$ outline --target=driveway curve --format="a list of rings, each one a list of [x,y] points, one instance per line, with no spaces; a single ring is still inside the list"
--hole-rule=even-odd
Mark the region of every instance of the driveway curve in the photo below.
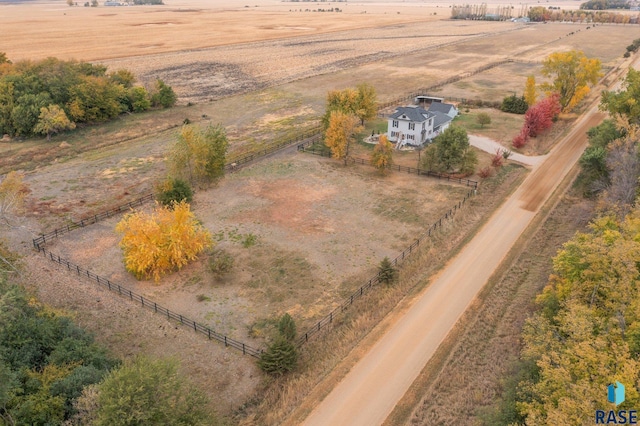
[[[497,150],[508,150],[505,147],[496,141],[486,137],[482,136],[469,134],[469,143],[473,146],[481,150],[491,154],[495,154]],[[549,154],[538,156],[528,156],[514,152],[511,154],[508,159],[528,166],[538,166],[546,159]]]

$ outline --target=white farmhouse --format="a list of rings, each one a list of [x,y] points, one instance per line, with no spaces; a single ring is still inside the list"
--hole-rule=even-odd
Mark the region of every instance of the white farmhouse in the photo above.
[[[418,106],[398,107],[394,113],[388,118],[388,140],[396,143],[396,149],[405,145],[420,146],[429,141],[446,129],[458,112],[453,105],[440,102],[433,102],[428,110]]]
[[[421,145],[433,137],[433,127],[435,115],[420,107],[416,106],[398,107],[394,113],[388,118],[388,141],[397,143],[397,147],[407,144],[417,146]]]

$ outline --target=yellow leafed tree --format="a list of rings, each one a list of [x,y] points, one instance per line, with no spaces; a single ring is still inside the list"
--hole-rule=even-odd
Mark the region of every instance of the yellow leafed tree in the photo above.
[[[590,91],[589,86],[596,84],[601,75],[601,60],[589,58],[581,51],[572,50],[567,52],[555,52],[548,56],[543,62],[542,74],[548,77],[552,77],[554,82],[541,85],[547,93],[557,92],[560,96],[560,102],[563,112],[570,112]]]
[[[123,249],[126,269],[131,272],[139,279],[146,279],[153,278],[157,282],[162,276],[171,271],[180,269],[191,261],[195,260],[200,252],[214,245],[210,232],[200,225],[191,211],[188,202],[175,203],[172,207],[157,206],[152,214],[137,212],[128,215],[117,224],[116,231],[123,235],[119,246]]]
[[[525,100],[529,106],[535,105],[537,98],[537,91],[536,87],[535,76],[532,75],[527,77],[524,95]]]
[[[384,175],[393,162],[392,156],[393,150],[393,145],[390,143],[385,135],[381,135],[378,144],[374,148],[371,160],[373,165]]]
[[[354,134],[358,132],[360,128],[358,125],[358,118],[354,115],[338,111],[334,111],[330,113],[329,125],[325,133],[325,145],[331,149],[333,157],[337,159],[343,159],[346,165],[348,159],[350,146],[354,139]]]

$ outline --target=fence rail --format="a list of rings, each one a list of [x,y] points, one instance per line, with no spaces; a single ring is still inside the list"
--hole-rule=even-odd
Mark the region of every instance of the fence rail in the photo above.
[[[131,208],[139,206],[149,201],[154,199],[154,194],[150,193],[130,202],[100,213],[84,218],[77,222],[73,222],[73,221],[65,226],[58,228],[33,240],[34,247],[39,250],[40,246],[46,244],[47,240],[51,240],[71,231],[72,230],[90,225],[130,210]]]
[[[439,179],[462,184],[477,189],[478,183],[477,181],[461,178],[442,173],[399,165],[392,165],[388,170],[395,170],[412,174],[416,174],[422,176],[427,176]],[[307,141],[307,142],[298,145],[298,151],[309,153],[325,157],[331,157],[331,153],[324,150],[309,149],[308,147],[314,142]],[[354,163],[372,166],[371,160],[353,157],[351,159]]]
[[[41,245],[46,244],[48,240],[56,238],[73,230],[79,228],[94,224],[101,221],[130,210],[154,199],[156,194],[150,193],[132,201],[109,210],[98,213],[84,218],[77,222],[72,221],[64,227],[57,228],[50,232],[42,235],[33,240],[34,247],[38,250]],[[301,134],[286,140],[269,146],[261,150],[235,159],[225,165],[225,171],[230,172],[235,171],[238,167],[254,160],[265,156],[301,141],[310,140],[313,144],[321,139],[321,127],[318,126],[308,130]]]
[[[285,148],[303,140],[308,139],[319,140],[322,130],[322,126],[317,126],[308,130],[301,134],[289,139],[268,146],[263,149],[233,159],[225,166],[225,170],[232,171],[240,166]]]
[[[316,334],[329,325],[356,300],[371,291],[375,285],[380,282],[380,271],[346,299],[336,308],[301,335],[297,342],[297,346],[299,347],[308,342],[309,338]],[[457,211],[463,207],[468,199],[475,195],[478,182],[468,181],[476,185],[467,184],[473,188],[468,191],[464,198],[447,211],[445,214],[436,221],[421,235],[410,245],[391,261],[392,265],[397,266],[409,257],[425,240],[429,239],[436,230],[442,227],[443,222],[453,217]],[[304,146],[298,145],[298,150],[308,152],[317,153],[312,151],[306,151]],[[414,171],[423,172],[418,169],[406,168]]]
[[[243,352],[243,354],[252,356],[259,359],[263,350],[254,348],[246,344],[216,332],[208,327],[161,306],[149,299],[105,278],[99,276],[51,252],[44,247],[40,246],[38,251],[43,253],[45,257],[75,273],[80,277],[84,277],[117,294],[134,302],[138,303],[142,306],[179,323],[189,328],[192,328],[195,332],[203,334],[211,340],[215,340],[222,343],[227,347],[231,347]]]

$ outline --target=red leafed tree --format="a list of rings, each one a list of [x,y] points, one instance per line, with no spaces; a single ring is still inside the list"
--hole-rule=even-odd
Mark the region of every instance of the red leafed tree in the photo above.
[[[513,138],[512,145],[516,148],[520,148],[524,146],[530,137],[535,137],[546,130],[552,127],[554,118],[560,113],[561,107],[558,94],[554,93],[530,107],[525,114],[525,122],[519,134]]]
[[[523,126],[523,127],[518,135],[514,137],[513,141],[512,142],[512,146],[515,148],[520,148],[524,146],[527,142],[529,137],[529,133],[528,128],[527,128]]]
[[[492,167],[498,169],[503,166],[504,159],[502,154],[501,149],[497,149],[496,153],[492,159],[492,164],[491,162]]]
[[[528,136],[534,137],[548,129],[553,125],[553,120],[561,110],[558,94],[553,94],[538,102],[528,109],[525,115],[525,124],[524,126],[528,128]]]

